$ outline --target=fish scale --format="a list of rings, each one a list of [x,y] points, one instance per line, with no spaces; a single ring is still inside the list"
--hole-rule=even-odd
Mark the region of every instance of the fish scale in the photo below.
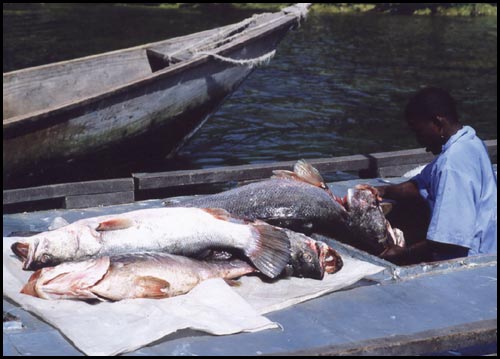
[[[337,233],[345,229],[348,217],[347,211],[323,189],[303,182],[293,180],[272,178],[264,181],[253,183],[221,193],[184,200],[175,203],[171,202],[164,202],[167,207],[175,207],[222,208],[236,216],[249,220],[260,219],[272,224],[304,232],[320,232]]]
[[[95,217],[80,220],[55,230],[41,233],[12,244],[13,252],[24,260],[23,269],[36,269],[70,261],[135,252],[163,252],[192,256],[210,248],[227,248],[241,251],[264,274],[273,278],[280,274],[290,258],[290,245],[287,235],[280,229],[262,222],[250,223],[232,217],[225,210],[210,208],[154,208],[134,211],[121,214]]]

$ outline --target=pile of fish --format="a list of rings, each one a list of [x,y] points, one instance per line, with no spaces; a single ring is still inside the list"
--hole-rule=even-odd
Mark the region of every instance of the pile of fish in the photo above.
[[[381,253],[390,243],[403,246],[404,238],[399,230],[395,231],[385,217],[390,205],[381,203],[380,199],[368,187],[350,188],[345,198],[339,198],[332,193],[317,170],[305,161],[300,159],[295,165],[293,171],[278,170],[273,171],[274,175],[271,179],[253,183],[220,193],[181,200],[165,200],[164,205],[170,207],[222,208],[239,217],[251,220],[259,219],[274,225],[307,234],[320,233],[336,238],[345,242],[362,246],[374,253]]]
[[[270,225],[262,221],[248,221],[235,218],[223,209],[175,208],[153,208],[112,215],[83,219],[53,230],[37,234],[14,243],[10,249],[23,260],[23,270],[36,270],[22,290],[23,293],[46,299],[84,299],[117,300],[132,298],[162,298],[186,293],[201,281],[209,278],[220,277],[228,280],[257,271],[270,278],[276,278],[281,275],[294,275],[320,279],[327,273],[337,272],[342,266],[342,259],[333,249],[301,234]],[[235,257],[230,260],[209,260],[207,251],[225,250]]]
[[[375,248],[382,249],[389,244],[400,244],[401,236],[397,236],[386,219],[378,198],[367,188],[350,189],[346,198],[337,198],[324,182],[318,171],[301,159],[292,171],[275,170],[273,178],[216,194],[179,201],[166,201],[165,207],[133,211],[117,215],[109,215],[83,219],[67,225],[20,240],[12,245],[12,250],[23,262],[23,270],[36,270],[22,290],[23,293],[46,299],[79,299],[118,300],[132,298],[163,298],[186,293],[200,282],[209,278],[220,277],[230,281],[243,275],[257,273],[272,278],[290,275],[318,279],[322,279],[326,273],[334,273],[342,268],[342,260],[336,251],[323,242],[317,241],[305,235],[315,232],[361,242]]]

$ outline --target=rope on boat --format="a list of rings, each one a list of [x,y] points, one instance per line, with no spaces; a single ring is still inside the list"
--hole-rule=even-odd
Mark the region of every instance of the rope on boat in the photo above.
[[[244,66],[248,66],[252,68],[260,66],[267,65],[274,56],[277,50],[273,50],[263,55],[252,59],[234,59],[216,54],[217,53],[203,51],[201,52],[196,52],[197,55],[205,55],[210,56],[218,60],[236,65]]]
[[[268,15],[267,14],[256,14],[249,18],[245,19],[240,22],[222,29],[213,35],[209,36],[210,42],[207,46],[197,47],[207,42],[207,37],[196,43],[184,48],[179,49],[171,54],[165,56],[169,59],[175,55],[183,53],[187,51],[191,52],[193,56],[202,55],[208,55],[221,61],[241,66],[245,65],[251,68],[266,65],[268,64],[275,54],[275,50],[254,59],[244,59],[238,60],[222,56],[207,50],[217,48],[251,31],[267,26],[272,23],[280,20],[279,16],[272,20],[256,26],[251,26],[256,24],[258,18]],[[306,17],[310,3],[301,3],[288,7],[282,10],[283,14],[297,16],[297,25],[300,26],[300,21]]]

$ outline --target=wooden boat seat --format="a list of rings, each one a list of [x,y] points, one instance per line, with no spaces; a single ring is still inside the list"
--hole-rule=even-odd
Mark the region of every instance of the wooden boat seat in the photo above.
[[[186,60],[178,56],[175,57],[163,54],[152,49],[146,49],[146,55],[150,66],[153,73],[163,69],[169,66],[180,62]]]

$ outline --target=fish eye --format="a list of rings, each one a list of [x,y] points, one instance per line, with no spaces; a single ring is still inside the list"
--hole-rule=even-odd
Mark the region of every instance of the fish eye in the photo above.
[[[47,263],[51,261],[51,256],[48,254],[43,254],[40,259],[41,262],[43,263]]]
[[[312,261],[312,256],[308,253],[304,253],[303,256],[304,260],[308,262]]]

